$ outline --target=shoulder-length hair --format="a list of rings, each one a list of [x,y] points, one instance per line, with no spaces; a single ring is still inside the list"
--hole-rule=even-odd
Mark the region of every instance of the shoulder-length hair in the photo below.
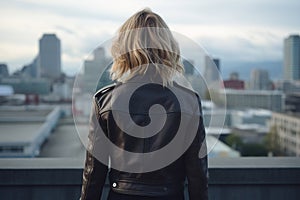
[[[154,13],[149,9],[144,9],[130,17],[120,28],[112,44],[111,51],[114,61],[110,72],[113,80],[121,80],[124,75],[129,75],[137,73],[145,73],[150,64],[155,67],[162,79],[163,85],[172,84],[172,78],[176,72],[182,73],[184,70],[180,56],[180,50],[178,45],[166,23],[164,21],[160,16]]]

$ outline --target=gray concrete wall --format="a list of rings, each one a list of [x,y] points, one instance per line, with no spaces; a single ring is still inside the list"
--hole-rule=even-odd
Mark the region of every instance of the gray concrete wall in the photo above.
[[[224,159],[217,158],[209,160],[209,172],[210,176],[209,187],[209,193],[210,199],[235,200],[241,199],[244,200],[280,200],[278,199],[298,200],[300,196],[300,158],[228,158]],[[34,159],[0,159],[0,199],[7,200],[68,200],[79,199],[81,186],[82,171],[83,161],[78,159],[54,158],[36,158]],[[104,195],[107,194],[108,189],[106,185]]]

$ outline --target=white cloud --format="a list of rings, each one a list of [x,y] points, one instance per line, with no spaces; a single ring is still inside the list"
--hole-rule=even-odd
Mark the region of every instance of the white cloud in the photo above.
[[[281,59],[282,39],[291,33],[300,33],[300,26],[299,0],[286,1],[282,0],[247,0],[243,1],[237,0],[219,0],[203,1],[193,0],[189,1],[133,0],[128,1],[114,0],[107,1],[91,0],[82,1],[76,0],[45,0],[41,1],[37,0],[18,1],[14,0],[0,1],[0,62],[7,62],[14,70],[31,61],[38,52],[38,41],[44,32],[55,32],[62,41],[63,61],[64,70],[72,71],[74,65],[81,65],[80,61],[98,45],[108,39],[126,19],[141,8],[148,7],[162,16],[173,30],[183,34],[202,44],[214,55],[223,59],[251,60],[276,59]]]
[[[175,30],[191,38],[196,42],[201,45],[211,54],[222,59],[241,61],[254,61],[273,60],[277,60],[281,59],[282,51],[282,42],[287,33],[286,30],[278,29],[274,29],[273,28],[271,32],[268,28],[263,27],[231,26],[225,26],[211,25],[207,26],[187,25],[182,24],[174,26],[174,30]]]

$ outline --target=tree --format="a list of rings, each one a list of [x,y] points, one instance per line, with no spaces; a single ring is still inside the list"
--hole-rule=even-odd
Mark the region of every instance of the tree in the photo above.
[[[267,156],[268,152],[265,146],[261,144],[257,143],[246,143],[248,144],[243,144],[242,150],[241,151],[241,155],[244,156]]]
[[[209,90],[207,89],[205,92],[205,100],[211,100],[211,98]]]
[[[225,142],[234,149],[239,151],[241,154],[241,156],[267,156],[268,152],[266,148],[263,144],[257,143],[244,143],[241,138],[241,137],[237,135],[234,133],[233,133],[226,137]]]
[[[242,148],[243,144],[243,142],[239,136],[233,133],[230,134],[230,135],[226,137],[225,141],[228,145],[234,149],[238,150],[239,152]]]
[[[270,151],[273,155],[277,156],[281,154],[281,150],[279,141],[279,137],[278,133],[277,128],[274,124],[273,126],[271,126],[270,130],[267,134],[264,139],[264,143],[269,153]]]

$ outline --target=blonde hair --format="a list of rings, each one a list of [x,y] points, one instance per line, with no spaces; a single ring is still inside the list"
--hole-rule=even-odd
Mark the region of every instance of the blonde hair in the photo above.
[[[130,17],[120,28],[117,35],[112,44],[111,51],[114,61],[110,72],[113,80],[119,80],[126,74],[131,74],[134,72],[145,73],[149,65],[150,64],[154,66],[161,77],[164,85],[168,84],[172,84],[172,78],[175,72],[183,73],[184,69],[180,57],[180,51],[177,43],[167,25],[161,17],[153,12],[149,9],[144,9]]]

